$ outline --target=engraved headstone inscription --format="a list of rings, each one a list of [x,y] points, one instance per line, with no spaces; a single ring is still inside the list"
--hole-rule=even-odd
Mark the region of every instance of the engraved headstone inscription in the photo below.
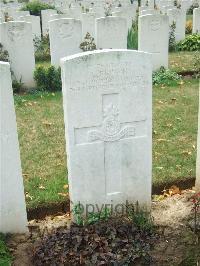
[[[138,50],[147,52],[152,53],[153,70],[156,70],[163,66],[166,68],[168,67],[168,48],[169,38],[168,31],[169,23],[169,19],[167,15],[153,14],[155,15],[147,15],[141,16],[139,17],[138,30]]]
[[[126,18],[118,17],[108,16],[106,17],[98,18],[96,19],[95,30],[95,36],[96,44],[98,49],[126,49],[127,47],[127,31],[128,33],[127,26],[127,22]]]
[[[100,51],[94,51],[67,57],[61,60],[62,77],[63,87],[63,102],[65,118],[65,128],[68,165],[68,175],[70,191],[70,197],[72,204],[80,204],[93,206],[96,211],[107,204],[111,204],[114,208],[119,204],[126,204],[127,201],[134,203],[138,201],[141,205],[150,206],[151,198],[151,170],[152,164],[151,159],[152,145],[151,140],[152,122],[151,81],[152,67],[150,61],[151,56],[147,53],[135,51],[119,50],[104,50]]]
[[[22,83],[25,88],[33,88],[35,85],[33,76],[35,68],[34,46],[33,43],[32,28],[31,23],[16,21],[18,22],[9,22],[0,24],[0,36],[2,37],[1,41],[3,45],[9,54],[9,58],[14,78],[18,81]]]
[[[80,48],[79,47],[81,43],[82,37],[82,27],[81,22],[82,21],[71,18],[65,19],[64,17],[63,19],[59,19],[53,20],[49,22],[49,30],[50,44],[51,60],[51,64],[57,66],[61,65],[60,64],[60,59],[63,57],[81,52]]]

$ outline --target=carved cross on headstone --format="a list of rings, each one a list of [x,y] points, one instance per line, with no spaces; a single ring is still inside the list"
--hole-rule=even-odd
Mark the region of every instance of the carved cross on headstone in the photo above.
[[[121,167],[121,142],[123,139],[136,137],[136,133],[137,125],[141,123],[145,124],[145,120],[140,121],[128,122],[120,123],[119,98],[119,94],[116,93],[112,94],[106,94],[102,95],[102,124],[98,126],[79,128],[75,128],[75,144],[77,145],[94,144],[98,142],[104,142],[104,162],[105,184],[105,194],[109,196],[110,195],[121,193],[121,184],[122,180]]]

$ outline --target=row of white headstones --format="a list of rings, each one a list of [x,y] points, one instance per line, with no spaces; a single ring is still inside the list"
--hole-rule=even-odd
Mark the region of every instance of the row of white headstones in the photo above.
[[[81,52],[80,45],[83,39],[82,33],[84,27],[84,32],[92,32],[95,37],[95,42],[98,49],[127,49],[127,32],[131,22],[135,17],[135,8],[131,12],[132,16],[126,11],[128,19],[118,16],[111,16],[97,19],[95,13],[89,14],[85,14],[86,18],[83,28],[81,21],[71,18],[52,19],[51,16],[56,10],[43,10],[43,23],[47,31],[47,25],[49,25],[50,46],[51,56],[51,65],[60,66],[60,58]],[[141,16],[139,16],[138,50],[152,53],[153,61],[153,70],[157,70],[160,66],[168,67],[168,53],[169,31],[170,25],[175,21],[176,25],[175,34],[176,42],[185,38],[186,11],[181,9],[173,8],[167,10],[167,15],[162,15],[156,10],[141,10]],[[0,23],[0,41],[8,52],[12,70],[17,80],[21,80],[25,87],[30,88],[35,86],[33,78],[33,74],[35,67],[34,47],[33,43],[31,22],[15,22]],[[200,32],[200,8],[194,9],[193,32]],[[25,16],[29,19],[33,16]],[[54,14],[54,16],[60,16]]]
[[[69,187],[71,206],[81,203],[85,210],[98,211],[105,207],[112,208],[112,212],[118,212],[122,206],[138,202],[140,206],[150,209],[151,205],[152,165],[152,68],[151,57],[149,53],[127,50],[99,50],[91,52],[83,53],[61,59],[63,103],[67,159]],[[1,157],[0,162],[0,232],[7,233],[21,233],[27,231],[27,218],[18,140],[10,70],[9,63],[0,62],[0,139],[1,143],[0,150]],[[197,175],[196,187],[200,190],[200,133],[198,138]],[[200,132],[200,114],[199,116],[199,134]]]
[[[168,18],[163,15],[149,15],[139,17],[139,31],[143,30],[144,40],[140,37],[139,46],[147,42],[151,45],[141,49],[154,53],[150,55],[145,52],[106,50],[83,54],[78,54],[62,60],[63,105],[65,116],[68,162],[70,194],[70,199],[73,204],[81,202],[86,209],[88,205],[96,210],[102,209],[105,204],[115,207],[123,203],[138,201],[142,205],[150,208],[151,198],[151,153],[152,149],[151,142],[152,119],[151,84],[152,67],[150,57],[154,59],[156,54],[162,55],[165,50],[155,50],[155,42],[163,35],[159,30],[164,22],[168,33],[168,27],[165,22]],[[18,143],[9,64],[1,63],[0,69],[1,91],[0,101],[1,141],[1,173],[0,177],[1,191],[0,209],[1,211],[0,232],[25,232],[27,223],[24,197],[24,193],[19,153],[19,147]],[[31,28],[30,23],[18,22],[2,23],[0,36],[5,36],[2,40],[9,52],[11,61],[11,68],[16,70],[24,71],[24,77],[31,77],[32,72],[27,72],[28,66],[34,67],[34,58],[30,55],[33,50]],[[68,38],[69,30],[60,34]],[[63,19],[69,29],[71,25],[68,20]],[[154,41],[150,41],[151,35],[155,36]],[[197,178],[197,187],[200,186],[199,178]],[[116,48],[108,46],[103,48]],[[109,20],[114,18],[104,18]]]

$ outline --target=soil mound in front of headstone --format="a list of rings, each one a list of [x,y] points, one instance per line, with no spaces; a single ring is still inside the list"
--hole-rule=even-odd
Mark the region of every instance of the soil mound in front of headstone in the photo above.
[[[57,229],[52,233],[45,236],[40,242],[35,249],[33,260],[36,265],[130,265],[130,263],[134,263],[134,265],[150,265],[151,259],[149,255],[150,247],[154,243],[156,238],[152,231],[153,230],[142,230],[136,226],[135,226],[133,222],[127,219],[112,219],[96,223],[92,225],[83,226],[79,226],[72,224],[70,228],[63,228]]]

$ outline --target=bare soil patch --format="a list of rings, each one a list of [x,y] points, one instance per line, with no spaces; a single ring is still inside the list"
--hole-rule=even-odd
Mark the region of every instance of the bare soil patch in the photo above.
[[[110,258],[111,263],[114,249],[119,251],[118,263],[109,265],[130,265],[181,266],[195,266],[200,264],[200,233],[195,234],[191,229],[193,218],[191,196],[194,191],[186,191],[180,195],[175,195],[162,200],[152,201],[152,214],[156,228],[155,234],[149,234],[135,231],[134,227],[129,224],[119,222],[100,223],[83,229],[75,226],[71,235],[69,233],[70,219],[69,215],[53,216],[49,216],[42,220],[32,220],[29,227],[31,234],[25,236],[21,235],[10,236],[8,239],[8,245],[15,259],[12,265],[53,265],[52,261],[45,262],[44,257],[47,255],[58,259],[60,250],[56,244],[59,238],[59,240],[63,249],[61,253],[65,254],[68,261],[54,265],[92,265],[88,263],[88,258],[93,259],[93,265],[108,265],[106,261]],[[131,253],[131,243],[134,247],[135,243],[139,246],[138,253]],[[126,254],[130,254],[130,262],[126,264],[120,259],[127,258]],[[80,257],[80,253],[74,251],[84,247],[84,252]],[[90,251],[96,249],[96,254],[90,257]],[[114,240],[114,247],[107,245]],[[144,256],[137,256],[144,250]],[[69,249],[71,249],[71,258],[69,255]],[[106,249],[107,255],[102,251]],[[84,242],[85,236],[88,241]],[[109,237],[113,240],[110,242]],[[37,256],[33,255],[38,252]],[[134,242],[137,238],[138,242]]]

